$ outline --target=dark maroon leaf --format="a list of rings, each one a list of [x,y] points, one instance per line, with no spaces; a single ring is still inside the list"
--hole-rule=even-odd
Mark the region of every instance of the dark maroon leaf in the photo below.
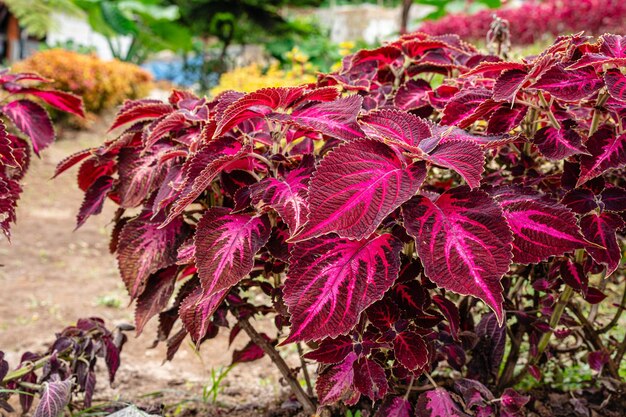
[[[588,354],[588,362],[590,367],[597,372],[601,372],[603,367],[609,362],[610,356],[608,352],[604,350],[597,351],[593,351]]]
[[[580,214],[584,214],[597,208],[597,204],[595,195],[592,190],[581,188],[577,188],[572,190],[571,190],[565,195],[561,201],[561,203],[565,205],[569,208],[575,212]]]
[[[462,90],[453,97],[448,103],[443,110],[443,115],[441,120],[441,124],[446,125],[457,125],[465,119],[473,115],[479,105],[491,98],[492,95],[490,91],[482,88],[472,89]]]
[[[137,299],[135,314],[135,322],[137,335],[140,335],[146,323],[154,316],[163,310],[167,305],[174,290],[178,268],[176,264],[151,275],[148,279],[145,291]]]
[[[429,359],[427,346],[422,337],[417,333],[410,331],[405,331],[398,334],[394,340],[393,344],[395,356],[399,363],[409,370],[414,371],[424,368],[427,364]]]
[[[454,303],[443,296],[436,295],[432,297],[432,301],[437,305],[439,309],[444,315],[448,321],[451,335],[456,339],[458,338],[458,334],[460,325],[460,315],[458,309]]]
[[[265,353],[261,347],[250,341],[242,350],[233,350],[232,360],[231,364],[239,363],[250,362],[257,360],[263,357]],[[260,334],[266,341],[270,342],[270,338],[266,334],[262,333]]]
[[[385,396],[389,388],[386,375],[383,367],[373,360],[365,358],[361,358],[354,363],[354,379],[355,387],[359,390],[361,394],[366,396],[373,401],[381,399]]]
[[[425,159],[434,164],[451,169],[458,173],[467,183],[471,188],[475,188],[480,185],[481,177],[484,170],[484,153],[477,144],[465,141],[457,140],[452,140],[439,144]]]
[[[606,127],[600,129],[587,140],[586,145],[590,155],[582,155],[580,161],[581,173],[576,186],[578,186],[604,173],[610,169],[620,168],[626,166],[626,135],[616,135],[612,129]]]
[[[86,190],[84,200],[79,210],[77,217],[77,222],[76,229],[82,226],[89,216],[100,214],[102,210],[106,197],[113,186],[113,178],[109,176],[101,176]]]
[[[353,344],[352,339],[348,336],[340,336],[334,339],[329,338],[322,341],[317,349],[304,355],[305,358],[328,364],[333,364],[341,362],[353,349]]]
[[[607,269],[607,276],[611,275],[618,267],[622,256],[620,247],[617,241],[616,232],[625,227],[625,222],[621,217],[613,213],[605,212],[601,214],[589,214],[582,218],[580,223],[583,234],[588,241],[598,246],[590,245],[586,246],[586,249],[596,262],[606,265]]]
[[[375,417],[412,417],[411,413],[412,409],[411,405],[408,400],[402,397],[389,397],[383,402],[378,410],[374,416]]]
[[[179,308],[179,315],[187,333],[189,333],[193,341],[198,344],[204,339],[213,325],[211,320],[215,312],[227,295],[228,290],[223,290],[211,295],[207,294],[201,287],[197,287],[191,294],[184,299]]]
[[[533,141],[543,155],[550,160],[559,160],[567,158],[573,155],[588,153],[582,144],[582,138],[578,133],[571,129],[562,129],[558,130],[550,126],[547,126],[537,131]]]
[[[619,212],[626,211],[626,189],[619,187],[610,187],[603,190],[601,194],[601,200],[605,210]]]
[[[526,79],[527,73],[525,70],[519,69],[510,69],[501,73],[495,83],[493,90],[493,100],[510,102],[514,99],[516,94],[520,89],[524,80]]]
[[[598,76],[593,68],[587,67],[574,70],[566,70],[563,64],[557,64],[544,73],[537,82],[532,85],[532,88],[540,89],[549,93],[553,96],[561,100],[568,101],[576,101],[588,97],[603,86],[603,80]]]
[[[526,115],[528,109],[526,106],[516,105],[511,108],[507,103],[499,108],[490,116],[486,133],[493,135],[498,134],[507,133],[514,129],[519,125]]]
[[[586,294],[588,285],[588,279],[586,274],[582,265],[573,262],[569,260],[566,260],[561,263],[560,268],[560,272],[561,276],[565,283],[576,290]]]

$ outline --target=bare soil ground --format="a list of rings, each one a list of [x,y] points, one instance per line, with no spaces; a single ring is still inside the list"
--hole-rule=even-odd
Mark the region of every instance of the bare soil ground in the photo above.
[[[66,156],[81,149],[99,145],[106,138],[107,119],[87,131],[62,133],[63,138],[46,150],[41,159],[34,158],[24,183],[24,190],[17,213],[18,222],[13,229],[12,243],[0,240],[0,350],[5,351],[10,364],[15,366],[24,350],[43,351],[58,331],[82,317],[99,316],[110,326],[123,322],[133,323],[133,309],[117,272],[116,260],[107,250],[114,205],[105,205],[102,215],[91,218],[80,230],[74,231],[76,213],[82,201],[82,193],[76,185],[76,168],[51,181],[56,164]],[[154,349],[148,349],[152,344],[156,326],[153,320],[139,337],[131,336],[122,353],[122,364],[115,383],[110,388],[101,368],[96,397],[101,400],[148,404],[153,408],[164,405],[170,414],[248,416],[264,415],[268,407],[277,408],[287,397],[288,389],[281,385],[279,375],[267,358],[235,367],[222,382],[216,405],[202,400],[203,386],[211,386],[211,369],[218,370],[229,365],[233,348],[239,348],[248,341],[245,334],[240,334],[233,347],[228,347],[227,332],[204,344],[199,353],[185,342],[173,361],[162,364],[166,351],[163,343]],[[295,367],[297,359],[295,352],[282,352]]]

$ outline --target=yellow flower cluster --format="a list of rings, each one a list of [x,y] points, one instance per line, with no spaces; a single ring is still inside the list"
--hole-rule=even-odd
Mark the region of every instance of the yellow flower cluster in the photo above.
[[[243,92],[251,92],[262,88],[295,86],[308,83],[312,83],[316,81],[316,68],[308,61],[308,57],[297,48],[295,48],[287,54],[287,58],[291,61],[291,69],[280,69],[279,63],[272,63],[266,70],[261,66],[257,64],[253,64],[235,69],[223,74],[220,78],[219,84],[210,91],[211,95],[215,96],[222,92],[229,90],[233,90]]]
[[[35,72],[54,81],[50,86],[57,89],[71,92],[83,97],[86,112],[97,114],[104,110],[112,108],[122,103],[127,99],[134,99],[144,97],[149,93],[152,87],[152,78],[149,73],[136,65],[117,60],[105,61],[94,55],[86,55],[60,49],[53,49],[38,52],[25,60],[17,63],[12,67],[14,72]]]

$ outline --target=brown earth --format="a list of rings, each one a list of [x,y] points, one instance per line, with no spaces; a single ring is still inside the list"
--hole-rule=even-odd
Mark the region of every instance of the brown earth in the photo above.
[[[82,193],[76,185],[76,168],[51,181],[56,164],[66,156],[84,148],[99,145],[104,139],[108,120],[103,120],[88,131],[61,133],[63,138],[44,151],[41,159],[34,158],[23,184],[24,189],[17,212],[18,223],[12,229],[12,242],[0,241],[0,340],[0,350],[5,351],[10,364],[15,366],[24,350],[42,352],[53,339],[55,332],[83,317],[97,316],[103,318],[110,327],[123,322],[133,323],[133,307],[129,305],[129,298],[118,275],[115,258],[107,250],[114,204],[105,205],[102,215],[90,218],[83,227],[74,232],[75,216],[82,200]],[[264,415],[268,407],[275,409],[287,398],[288,389],[281,384],[279,374],[267,358],[235,367],[222,382],[216,405],[202,398],[203,387],[211,386],[211,369],[217,371],[229,365],[233,348],[239,348],[249,341],[244,333],[239,335],[232,348],[228,348],[228,332],[223,332],[215,339],[205,343],[197,353],[190,343],[185,342],[172,362],[163,363],[166,347],[162,344],[150,350],[157,327],[152,320],[139,338],[131,335],[122,353],[122,364],[114,384],[109,387],[101,368],[96,396],[100,401],[148,404],[154,409],[164,405],[168,413],[181,415],[250,416]],[[297,362],[297,352],[283,350],[283,354],[294,367]],[[265,323],[255,323],[262,328]]]

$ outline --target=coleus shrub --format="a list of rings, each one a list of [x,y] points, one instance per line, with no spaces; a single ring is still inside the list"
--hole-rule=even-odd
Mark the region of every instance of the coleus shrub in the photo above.
[[[290,88],[272,88],[250,93],[226,92],[211,100],[174,90],[167,102],[144,100],[125,103],[111,128],[122,132],[99,147],[78,152],[59,164],[57,174],[82,161],[77,179],[86,196],[76,219],[80,225],[109,199],[118,205],[111,245],[128,292],[136,302],[136,323],[139,334],[152,317],[159,316],[158,340],[166,342],[170,359],[187,335],[198,346],[229,326],[231,342],[253,315],[272,316],[278,333],[265,335],[265,350],[251,342],[233,361],[255,360],[277,344],[306,343],[310,349],[303,358],[320,364],[316,385],[317,403],[371,406],[375,415],[418,416],[489,415],[522,415],[526,398],[509,389],[528,373],[539,379],[544,362],[588,355],[595,369],[616,378],[623,352],[612,353],[619,342],[596,331],[593,342],[573,344],[563,356],[554,347],[581,337],[577,329],[585,319],[585,332],[594,332],[597,324],[583,309],[604,299],[602,279],[617,278],[626,201],[625,178],[626,152],[623,119],[626,114],[626,78],[619,69],[626,63],[626,38],[609,34],[595,40],[579,35],[561,38],[539,56],[514,63],[488,56],[454,36],[429,36],[417,32],[373,50],[363,50],[345,58],[339,72],[320,76],[316,84]],[[411,386],[433,386],[414,401]],[[444,378],[452,370],[465,378],[449,385]]]
[[[90,408],[96,384],[96,366],[98,358],[102,358],[108,370],[109,381],[113,382],[120,363],[120,353],[123,345],[127,338],[119,327],[112,332],[106,328],[103,320],[98,318],[79,319],[76,324],[68,327],[56,335],[56,339],[49,347],[45,354],[37,354],[30,352],[23,353],[17,367],[12,371],[2,351],[0,351],[0,408],[10,413],[15,412],[9,401],[12,395],[17,394],[23,413],[29,412],[37,397],[39,397],[33,415],[37,417],[57,417],[63,415],[65,409],[69,404],[76,409],[77,405],[71,401],[75,395],[81,394],[83,408]]]
[[[52,81],[33,73],[13,73],[3,69],[0,73],[0,89],[3,95],[0,110],[1,119],[0,124],[0,229],[6,237],[10,239],[10,225],[16,221],[15,210],[22,189],[20,183],[29,167],[31,147],[37,155],[54,141],[55,137],[54,127],[47,111],[40,103],[44,103],[59,110],[84,117],[82,99],[73,94],[52,89],[43,89],[38,86]]]

